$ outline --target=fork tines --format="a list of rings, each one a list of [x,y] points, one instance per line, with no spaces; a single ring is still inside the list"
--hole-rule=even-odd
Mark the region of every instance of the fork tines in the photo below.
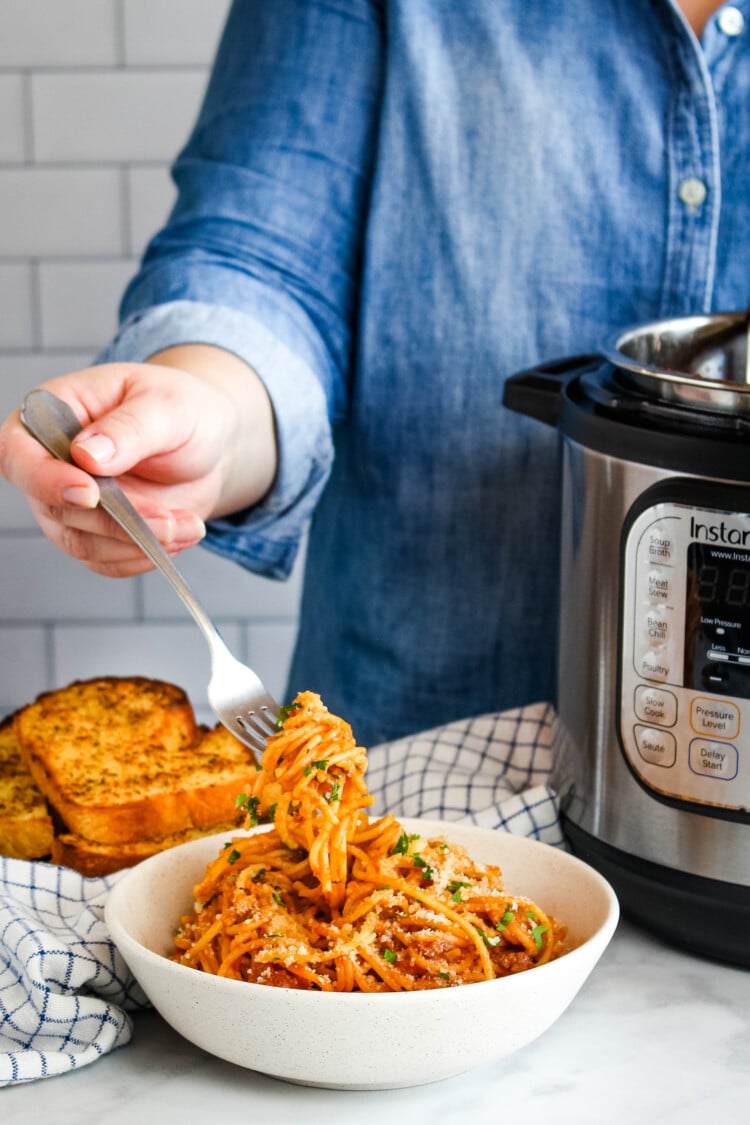
[[[242,715],[237,715],[237,721],[244,731],[252,737],[259,740],[263,748],[267,739],[277,732],[276,717],[265,705],[257,710],[251,710]]]

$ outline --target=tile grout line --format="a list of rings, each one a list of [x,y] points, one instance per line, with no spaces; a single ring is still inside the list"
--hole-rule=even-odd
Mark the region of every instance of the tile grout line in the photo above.
[[[123,163],[120,168],[120,224],[122,243],[122,253],[125,260],[133,260],[133,233],[132,210],[132,188],[128,164]]]
[[[28,259],[30,274],[30,308],[31,332],[34,352],[41,350],[43,346],[43,327],[42,304],[40,260],[34,257]]]
[[[126,53],[126,27],[125,0],[115,0],[112,13],[114,22],[113,32],[116,51],[115,52],[115,65],[117,69],[125,70],[127,66]]]
[[[32,74],[30,70],[23,70],[22,75],[22,121],[24,156],[23,167],[33,167],[34,161],[34,147],[33,98]]]
[[[55,623],[47,623],[44,628],[45,675],[46,679],[46,684],[49,689],[56,681],[56,668]]]
[[[178,61],[122,62],[117,59],[113,62],[60,64],[32,64],[29,68],[30,73],[43,77],[63,78],[67,76],[93,75],[98,76],[113,74],[132,73],[138,75],[164,73],[171,76],[177,73],[186,73],[190,74],[203,73],[207,75],[212,61]],[[17,74],[24,69],[21,65],[0,65],[0,77]]]

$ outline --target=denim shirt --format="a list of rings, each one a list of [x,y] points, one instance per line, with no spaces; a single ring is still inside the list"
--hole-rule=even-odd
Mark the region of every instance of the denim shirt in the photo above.
[[[281,468],[263,505],[210,525],[208,547],[260,573],[284,577],[309,527],[303,605],[289,691],[316,689],[367,744],[464,716],[554,697],[559,489],[557,434],[502,407],[503,380],[537,360],[597,349],[619,328],[658,317],[746,306],[750,299],[750,0],[741,0],[711,19],[700,44],[671,0],[534,0],[238,0],[231,12],[199,119],[173,170],[179,197],[166,227],[156,235],[123,301],[121,330],[102,360],[140,360],[171,344],[215,343],[243,357],[264,378],[276,411]]]

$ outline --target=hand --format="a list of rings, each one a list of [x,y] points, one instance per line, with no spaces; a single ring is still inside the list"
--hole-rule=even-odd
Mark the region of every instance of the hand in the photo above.
[[[76,372],[41,384],[71,405],[83,428],[70,447],[76,466],[55,459],[27,433],[16,410],[0,428],[0,473],[24,492],[37,522],[52,542],[99,574],[127,577],[153,568],[151,562],[98,504],[97,475],[114,475],[170,554],[198,543],[205,533],[203,520],[246,508],[261,499],[273,482],[276,466],[273,412],[263,383],[243,361],[220,349],[199,344],[170,349],[144,364],[108,364]]]

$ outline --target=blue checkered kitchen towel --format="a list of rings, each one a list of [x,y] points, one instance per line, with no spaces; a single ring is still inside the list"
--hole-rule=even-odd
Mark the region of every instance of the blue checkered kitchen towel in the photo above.
[[[102,914],[107,893],[121,875],[91,879],[55,865],[0,858],[0,1086],[31,1081],[76,1069],[129,1042],[133,1033],[130,1012],[148,1004],[106,932]],[[531,837],[555,846],[563,846],[557,802],[549,783],[555,717],[551,705],[538,704],[512,711],[468,719],[374,748],[369,755],[368,784],[376,799],[375,812],[392,811],[396,816],[459,820]]]

